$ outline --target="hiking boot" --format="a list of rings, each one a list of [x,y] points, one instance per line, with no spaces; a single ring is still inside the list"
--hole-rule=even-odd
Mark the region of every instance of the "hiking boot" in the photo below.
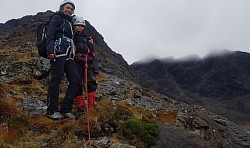
[[[48,117],[54,120],[57,120],[63,117],[59,112],[56,112],[50,115],[47,115]]]
[[[64,118],[74,119],[74,115],[71,113],[61,113]]]

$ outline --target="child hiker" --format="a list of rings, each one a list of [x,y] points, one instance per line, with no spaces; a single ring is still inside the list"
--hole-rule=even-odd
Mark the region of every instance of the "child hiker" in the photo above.
[[[98,74],[98,65],[97,58],[95,52],[93,48],[93,41],[92,37],[88,37],[85,32],[85,29],[86,25],[85,21],[82,17],[76,16],[74,16],[73,20],[73,24],[75,31],[74,41],[76,49],[76,53],[74,58],[77,65],[81,80],[81,86],[83,86],[79,89],[75,98],[75,103],[79,111],[83,111],[84,106],[86,105],[94,107],[96,102],[96,88],[97,90],[96,74]],[[85,70],[87,69],[87,90],[85,90],[85,93],[87,93],[88,98],[84,98],[87,102],[84,101],[83,92],[83,87],[85,83]],[[85,63],[87,60],[87,67],[86,67]]]

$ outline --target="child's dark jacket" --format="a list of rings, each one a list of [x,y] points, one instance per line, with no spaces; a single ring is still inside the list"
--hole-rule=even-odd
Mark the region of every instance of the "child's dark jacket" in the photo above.
[[[81,32],[75,32],[74,38],[74,42],[76,49],[75,61],[79,64],[84,64],[84,55],[88,55],[88,61],[89,67],[92,67],[94,72],[97,73],[98,73],[99,68],[98,63],[99,65],[98,60],[96,54],[94,50],[93,43],[92,45],[89,41],[89,37],[86,34],[84,30]]]

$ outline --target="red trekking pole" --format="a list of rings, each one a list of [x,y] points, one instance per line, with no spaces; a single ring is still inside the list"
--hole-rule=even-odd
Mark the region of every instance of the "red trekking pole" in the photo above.
[[[87,103],[86,111],[86,115],[88,126],[88,134],[89,144],[90,148],[92,148],[91,136],[89,135],[91,135],[90,128],[89,113],[89,104],[88,89],[88,83],[87,85],[88,79],[88,55],[85,55],[85,59],[84,70],[84,82],[85,96],[87,101],[86,105]]]

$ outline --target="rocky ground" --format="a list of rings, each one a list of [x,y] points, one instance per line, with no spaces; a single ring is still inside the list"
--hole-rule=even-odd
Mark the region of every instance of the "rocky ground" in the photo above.
[[[168,97],[143,88],[130,81],[121,79],[113,75],[103,74],[99,78],[99,87],[97,91],[98,97],[98,102],[104,100],[110,100],[114,110],[120,107],[117,105],[120,101],[124,101],[128,104],[134,106],[141,107],[152,114],[153,117],[159,126],[160,132],[157,139],[156,147],[226,147],[224,148],[233,147],[250,147],[250,132],[239,127],[235,124],[222,117],[208,111],[199,106],[192,106],[179,102]],[[18,106],[32,117],[43,116],[46,111],[46,105],[42,95],[36,94],[30,96],[28,92],[22,91],[24,97],[17,102],[17,106]],[[112,143],[111,137],[107,136],[102,136],[93,138],[93,145],[97,147],[134,147],[133,145],[129,145],[125,143]],[[13,73],[8,73],[1,77],[1,82],[12,84],[11,75],[16,75]],[[117,128],[116,126],[103,122],[101,126],[105,126],[108,133]],[[11,95],[21,95],[13,90],[10,90],[6,92]],[[142,119],[144,115],[142,114],[136,115],[138,119]],[[20,82],[20,85],[26,86],[28,82]],[[42,145],[49,145],[46,142]]]

